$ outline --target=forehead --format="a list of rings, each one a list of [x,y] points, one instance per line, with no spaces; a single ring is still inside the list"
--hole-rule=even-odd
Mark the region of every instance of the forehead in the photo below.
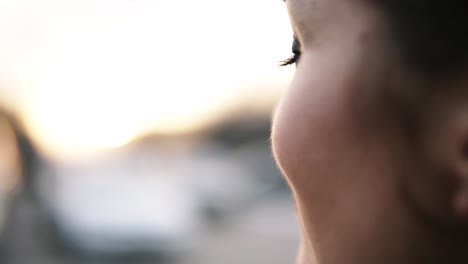
[[[355,24],[364,17],[368,17],[371,12],[369,4],[365,4],[363,0],[285,0],[294,30],[302,39],[312,38],[320,31],[330,31],[349,26],[349,23]]]
[[[320,9],[323,8],[321,4],[319,4],[317,0],[285,0],[290,17],[293,28],[296,34],[303,36],[309,34],[306,32],[312,31],[319,23],[319,19]]]
[[[288,8],[296,16],[302,16],[302,19],[307,19],[307,17],[326,16],[333,15],[342,14],[346,11],[357,11],[357,7],[362,7],[364,1],[356,0],[285,0]],[[337,16],[336,19],[340,19]]]

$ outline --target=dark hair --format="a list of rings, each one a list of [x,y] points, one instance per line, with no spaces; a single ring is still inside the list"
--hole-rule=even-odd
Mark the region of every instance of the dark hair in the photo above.
[[[409,64],[424,73],[442,75],[458,72],[468,65],[468,9],[464,8],[465,1],[449,0],[444,1],[428,0],[376,0],[378,6],[388,18],[390,27],[397,44],[400,48],[404,58]]]

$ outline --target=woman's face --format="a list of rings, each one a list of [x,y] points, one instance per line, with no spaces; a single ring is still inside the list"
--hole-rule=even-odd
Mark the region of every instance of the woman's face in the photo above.
[[[431,155],[425,150],[433,147],[421,134],[414,135],[408,120],[414,116],[419,129],[434,124],[425,122],[426,116],[417,112],[417,102],[421,97],[419,88],[424,81],[408,73],[399,58],[398,53],[388,33],[386,22],[377,10],[362,1],[352,0],[286,0],[293,29],[301,47],[301,56],[298,62],[295,76],[275,115],[272,137],[274,154],[280,167],[291,186],[298,208],[298,212],[303,228],[305,251],[309,258],[315,257],[326,263],[382,263],[381,258],[405,254],[405,245],[425,236],[425,228],[419,224],[421,218],[433,216],[442,221],[451,221],[451,194],[454,187],[453,178],[435,175]],[[431,136],[428,141],[442,134],[437,128],[427,128]],[[440,125],[450,126],[445,117],[432,117]],[[446,108],[438,101],[427,107],[433,109]],[[383,237],[387,238],[383,245],[377,246]],[[428,104],[433,97],[427,96]],[[402,234],[406,234],[407,239],[402,239]]]

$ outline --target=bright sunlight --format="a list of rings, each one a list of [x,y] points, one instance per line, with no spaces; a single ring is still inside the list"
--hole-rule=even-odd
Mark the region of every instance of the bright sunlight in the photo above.
[[[103,148],[123,145],[139,134],[151,130],[169,132],[193,130],[209,123],[246,100],[259,100],[278,97],[291,75],[291,70],[277,67],[278,61],[288,56],[291,39],[287,15],[282,1],[262,0],[225,1],[221,0],[190,1],[108,0],[86,0],[38,1],[30,0],[4,1],[0,2],[0,32],[7,41],[0,44],[0,57],[0,73],[0,87],[10,96],[9,100],[21,105],[35,138],[49,151],[55,155],[75,155]]]

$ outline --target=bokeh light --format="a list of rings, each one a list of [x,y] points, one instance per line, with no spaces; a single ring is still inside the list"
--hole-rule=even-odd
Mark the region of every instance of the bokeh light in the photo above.
[[[4,40],[0,45],[0,83],[9,102],[19,105],[35,138],[46,150],[58,156],[85,154],[100,148],[125,144],[138,134],[150,131],[175,132],[197,129],[252,100],[269,110],[292,74],[290,69],[280,69],[277,62],[288,56],[291,33],[283,3],[279,1],[261,0],[221,1],[217,0],[195,1],[122,1],[92,0],[34,1],[30,0],[4,1],[0,2],[1,32]]]

